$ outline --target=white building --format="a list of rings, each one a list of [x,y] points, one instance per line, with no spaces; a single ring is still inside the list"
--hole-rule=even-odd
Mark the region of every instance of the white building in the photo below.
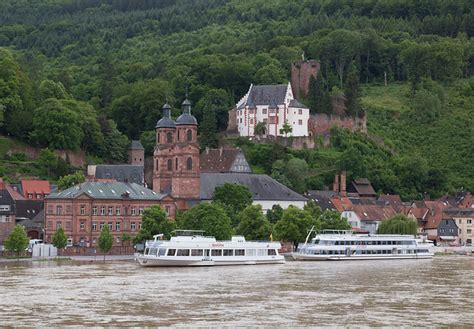
[[[274,136],[285,136],[285,134],[281,134],[280,131],[286,121],[292,128],[292,132],[287,136],[309,136],[308,129],[309,109],[294,98],[292,92],[291,83],[285,85],[262,85],[258,86],[250,85],[249,91],[236,105],[236,120],[238,131],[240,136],[254,136],[254,128],[258,122],[263,122],[266,126],[266,134]]]

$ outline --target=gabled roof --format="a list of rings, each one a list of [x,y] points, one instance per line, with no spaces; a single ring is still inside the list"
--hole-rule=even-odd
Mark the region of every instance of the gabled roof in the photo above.
[[[23,194],[24,197],[27,198],[29,193],[36,194],[36,193],[43,194],[47,194],[51,193],[51,187],[49,181],[43,180],[22,180],[21,182]]]
[[[309,108],[297,100],[295,99],[294,99],[290,101],[289,106],[289,107],[302,108]]]
[[[331,198],[336,196],[338,194],[337,193],[333,191],[319,190],[309,190],[307,193],[307,197],[312,200],[316,202],[316,203],[323,211],[328,210],[336,210],[335,206],[331,200]]]
[[[37,216],[37,214],[41,212],[43,209],[44,205],[44,201],[42,200],[31,200],[28,199],[24,200],[17,200],[16,203],[16,215],[17,219],[20,218],[25,218],[32,219]]]
[[[391,204],[401,204],[402,202],[401,197],[398,195],[383,194],[379,196],[378,200],[385,201]]]
[[[96,165],[95,178],[102,179],[112,179],[116,180],[120,182],[142,184],[144,175],[144,167],[141,165]]]
[[[11,186],[10,185],[6,185],[5,188],[8,192],[12,198],[12,199],[17,201],[18,200],[25,200],[25,197],[22,195]]]
[[[370,196],[376,196],[376,193],[372,186],[370,182],[367,178],[358,178],[351,182],[351,184],[348,189],[347,191],[350,192],[355,192],[359,194],[359,195]]]
[[[94,199],[121,199],[144,200],[160,200],[166,195],[157,193],[138,184],[134,183],[112,182],[85,182],[57,193],[53,193],[45,199],[73,199],[84,194]]]
[[[361,221],[380,221],[385,220],[397,215],[397,211],[391,206],[371,205],[354,205],[348,210],[354,211],[358,216]]]
[[[281,105],[285,103],[285,98],[289,85],[287,84],[281,84],[277,85],[251,85],[246,102],[242,103],[239,108],[245,107],[247,105],[251,106],[260,105]]]
[[[253,200],[265,200],[288,201],[307,201],[307,199],[301,195],[293,191],[272,178],[266,175],[239,173],[201,173],[200,178],[200,196],[202,200],[212,200],[215,188],[226,183],[235,183],[247,186],[252,194]]]
[[[236,148],[231,148],[211,149],[207,148],[200,156],[200,169],[201,173],[217,173],[232,172],[232,166],[236,160],[239,155],[245,157],[240,149]],[[248,167],[248,170],[243,172],[251,173],[250,167]],[[248,162],[244,165],[248,166]]]

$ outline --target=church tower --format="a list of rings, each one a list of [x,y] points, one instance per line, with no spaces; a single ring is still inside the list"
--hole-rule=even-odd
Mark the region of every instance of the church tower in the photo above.
[[[191,104],[187,98],[182,102],[182,114],[176,120],[176,139],[174,153],[175,168],[174,169],[172,183],[172,196],[178,199],[195,200],[200,199],[200,162],[199,146],[197,138],[197,128],[198,126],[196,118],[191,113]]]
[[[171,118],[171,108],[169,104],[165,104],[162,109],[162,118],[157,123],[155,128],[156,132],[156,137],[155,148],[153,158],[153,191],[161,193],[170,194],[172,189],[172,180],[174,167],[174,152],[176,133],[176,124]]]

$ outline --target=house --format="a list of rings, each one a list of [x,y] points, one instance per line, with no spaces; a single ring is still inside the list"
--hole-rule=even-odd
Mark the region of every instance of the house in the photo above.
[[[307,198],[303,197],[267,175],[240,173],[201,173],[200,178],[200,195],[201,201],[208,202],[212,201],[215,188],[227,183],[231,183],[240,184],[248,187],[249,191],[252,193],[253,203],[261,205],[264,212],[268,211],[273,205],[277,204],[285,209],[292,205],[301,208],[303,208],[307,201]]]
[[[245,157],[242,151],[238,148],[222,148],[215,149],[206,148],[204,152],[200,156],[200,173],[229,173],[234,172],[239,173],[252,173],[250,166]]]
[[[4,182],[2,178],[0,178],[0,251],[3,250],[3,243],[15,226],[16,222],[16,199],[25,199],[10,186]]]
[[[391,206],[381,205],[370,205],[360,204],[358,205],[353,205],[349,207],[342,212],[341,216],[347,219],[349,223],[353,228],[362,230],[367,231],[371,234],[375,234],[381,221],[388,219],[396,215],[397,211]]]
[[[261,121],[265,126],[265,134],[268,136],[309,136],[308,129],[309,109],[294,98],[292,90],[291,83],[278,85],[255,85],[251,84],[248,91],[236,105],[229,115],[230,117],[235,116],[235,122],[239,136],[246,136],[250,137],[255,136],[255,126]],[[291,132],[287,134],[280,132],[286,122],[292,128]],[[229,119],[230,123],[234,120]]]
[[[21,186],[22,194],[26,199],[33,200],[42,200],[51,193],[51,187],[49,181],[43,180],[21,180]]]
[[[22,225],[25,229],[29,238],[32,239],[43,239],[44,218],[43,216],[44,200],[31,200],[27,199],[25,200],[16,200],[16,223]]]
[[[305,196],[309,199],[314,201],[321,209],[323,211],[327,210],[334,211],[332,210],[337,210],[335,206],[331,200],[332,198],[336,197],[336,192],[327,190],[308,190],[308,191]]]
[[[352,181],[347,190],[348,195],[354,195],[361,198],[375,198],[377,195],[370,182],[367,178],[357,178]]]
[[[50,242],[57,228],[62,227],[73,245],[97,247],[97,240],[103,226],[108,225],[114,238],[114,245],[121,245],[122,234],[126,233],[133,236],[137,233],[141,226],[141,216],[145,208],[158,204],[164,209],[169,217],[175,217],[176,206],[173,199],[166,195],[155,192],[135,183],[111,182],[98,182],[88,181],[57,193],[53,193],[46,198],[44,211],[45,233],[44,240]]]
[[[458,228],[459,244],[464,245],[472,245],[474,240],[474,208],[448,208],[444,210],[445,214],[455,222]]]

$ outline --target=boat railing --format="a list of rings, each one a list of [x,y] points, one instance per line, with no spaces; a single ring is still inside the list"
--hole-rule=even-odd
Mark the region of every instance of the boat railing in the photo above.
[[[205,230],[173,230],[171,233],[175,236],[197,236],[204,237]]]

